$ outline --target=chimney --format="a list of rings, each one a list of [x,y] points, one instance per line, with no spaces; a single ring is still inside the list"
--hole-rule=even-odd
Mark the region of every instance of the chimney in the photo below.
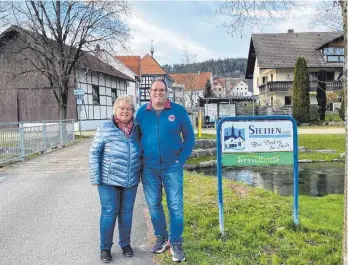
[[[197,75],[200,75],[201,72],[199,71],[198,70]]]
[[[100,50],[100,45],[98,44],[96,44],[95,50],[97,53],[100,52],[101,48]]]
[[[294,29],[288,29],[288,33],[294,33]]]
[[[152,39],[151,44],[150,52],[152,57],[153,57],[154,52],[153,41]]]

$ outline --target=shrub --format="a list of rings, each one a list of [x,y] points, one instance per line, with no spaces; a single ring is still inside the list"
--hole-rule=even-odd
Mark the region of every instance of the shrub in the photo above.
[[[293,116],[297,121],[301,123],[305,123],[309,122],[310,118],[310,108],[309,85],[309,76],[307,68],[306,61],[303,57],[298,57],[296,62],[294,74],[294,78],[292,87],[293,107]]]
[[[310,105],[309,111],[310,121],[318,121],[320,117],[319,116],[319,109],[318,105]]]

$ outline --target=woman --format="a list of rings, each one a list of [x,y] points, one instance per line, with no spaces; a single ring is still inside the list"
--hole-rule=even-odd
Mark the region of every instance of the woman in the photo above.
[[[125,95],[117,98],[114,104],[114,114],[111,120],[106,122],[100,127],[98,127],[90,150],[89,162],[90,174],[90,178],[92,185],[97,185],[101,204],[100,233],[100,238],[101,260],[106,263],[111,262],[111,255],[110,251],[113,243],[113,237],[116,218],[118,216],[119,244],[122,249],[124,257],[133,257],[133,251],[130,245],[130,238],[134,203],[138,185],[141,166],[141,155],[138,125],[133,123],[134,106],[132,96]]]

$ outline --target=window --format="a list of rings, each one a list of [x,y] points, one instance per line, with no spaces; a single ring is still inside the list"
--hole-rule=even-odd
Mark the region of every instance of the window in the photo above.
[[[114,104],[115,101],[117,97],[117,94],[116,89],[112,88],[114,89],[111,89],[112,104]]]
[[[326,72],[327,77],[327,81],[333,81],[334,79],[334,72]]]
[[[150,101],[150,95],[149,91],[151,83],[153,79],[153,77],[151,76],[143,76],[140,85],[140,100],[141,102],[146,101],[146,102]]]
[[[264,85],[268,80],[267,79],[267,78],[268,77],[262,77],[262,81]]]
[[[285,96],[285,105],[291,105],[291,96]]]
[[[326,61],[329,62],[343,62],[344,60],[344,48],[334,47],[327,47],[329,48],[324,48],[323,53],[326,58]]]
[[[309,77],[310,81],[316,81],[318,79],[317,72],[309,72]]]
[[[92,85],[92,91],[93,103],[94,105],[98,105],[100,104],[100,100],[99,87],[96,85]]]
[[[273,81],[273,74],[271,74],[271,81]]]

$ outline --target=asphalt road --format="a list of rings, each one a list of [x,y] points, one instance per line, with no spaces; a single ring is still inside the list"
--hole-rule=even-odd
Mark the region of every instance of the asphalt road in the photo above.
[[[91,140],[86,140],[77,144],[22,162],[0,169],[0,264],[32,265],[47,264],[100,264],[99,253],[99,228],[100,206],[97,188],[90,185],[88,175],[88,151]],[[111,264],[135,265],[139,264],[143,265],[154,264],[152,255],[149,251],[149,236],[147,211],[141,185],[139,186],[134,215],[132,238],[132,244],[135,254],[133,258],[124,258],[118,245],[117,229],[115,229],[114,246],[112,250],[113,260]]]

